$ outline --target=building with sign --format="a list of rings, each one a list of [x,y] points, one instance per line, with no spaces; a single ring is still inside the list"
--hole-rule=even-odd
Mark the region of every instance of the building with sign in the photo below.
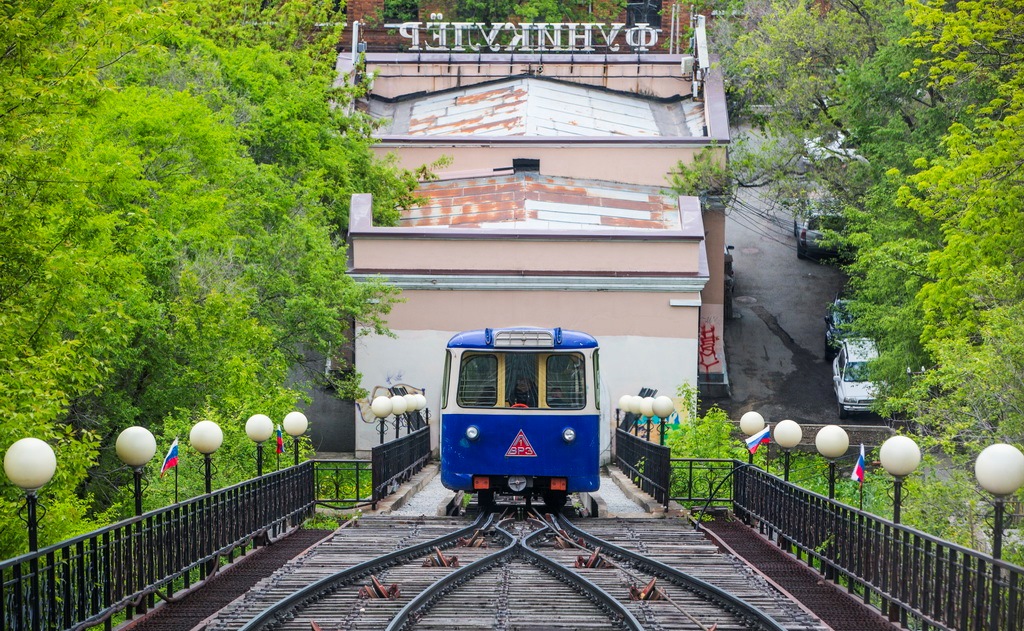
[[[350,218],[351,272],[356,279],[382,276],[401,288],[403,299],[387,318],[394,337],[367,335],[357,338],[354,361],[367,390],[404,382],[425,389],[432,410],[437,410],[444,346],[454,332],[476,328],[527,325],[579,329],[597,337],[602,347],[603,409],[611,425],[618,396],[648,387],[673,396],[682,383],[709,388],[728,385],[722,337],[724,310],[724,214],[720,208],[669,192],[667,173],[706,148],[724,162],[729,135],[722,80],[703,54],[690,55],[644,52],[523,52],[524,42],[536,49],[539,32],[546,46],[567,45],[567,29],[508,30],[506,34],[519,51],[463,52],[454,49],[484,44],[493,29],[466,26],[462,31],[401,24],[413,52],[341,53],[338,75],[348,81],[373,76],[370,90],[355,106],[380,121],[376,151],[395,154],[400,165],[411,170],[443,159],[446,166],[420,188],[425,202],[405,213],[397,227],[374,226],[369,195],[354,196]],[[577,26],[576,43],[638,43],[653,49],[649,33],[593,26],[588,36]],[[372,423],[357,412],[357,452],[363,452],[378,441]]]

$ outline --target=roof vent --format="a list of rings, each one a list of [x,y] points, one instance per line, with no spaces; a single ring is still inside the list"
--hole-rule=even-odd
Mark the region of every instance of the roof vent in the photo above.
[[[494,332],[494,347],[554,347],[554,336],[550,330],[523,330],[507,329]]]
[[[540,160],[536,159],[517,158],[513,160],[513,172],[516,173],[535,172],[539,172]]]

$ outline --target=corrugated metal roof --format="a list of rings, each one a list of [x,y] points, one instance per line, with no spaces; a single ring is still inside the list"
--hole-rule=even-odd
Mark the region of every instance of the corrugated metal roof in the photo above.
[[[472,135],[489,136],[563,136],[686,137],[703,135],[703,104],[689,100],[667,103],[631,94],[616,93],[583,85],[532,77],[521,77],[504,81],[443,92],[397,103],[369,102],[368,110],[372,116],[387,122],[382,132],[391,135],[432,136]]]
[[[662,228],[680,228],[678,198],[656,187],[639,186],[597,181],[545,176],[533,172],[424,183],[417,192],[428,201],[405,212],[399,224],[403,226],[431,226],[492,229],[529,228],[555,230],[559,229]]]

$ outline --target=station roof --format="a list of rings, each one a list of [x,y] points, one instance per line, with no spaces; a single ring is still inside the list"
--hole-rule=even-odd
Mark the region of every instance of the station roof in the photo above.
[[[548,176],[533,172],[522,172],[469,177],[423,183],[417,193],[426,200],[420,205],[405,211],[399,225],[403,227],[424,227],[477,228],[486,230],[529,229],[551,230],[680,229],[682,225],[678,196],[659,187],[632,185],[602,181]]]
[[[704,104],[688,97],[676,99],[659,99],[542,77],[521,76],[390,101],[370,97],[361,103],[372,117],[384,123],[379,134],[423,137],[468,135],[472,136],[583,137],[704,137]]]

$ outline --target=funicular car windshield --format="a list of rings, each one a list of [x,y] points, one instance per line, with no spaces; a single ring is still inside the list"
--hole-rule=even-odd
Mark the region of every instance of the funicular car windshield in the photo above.
[[[583,409],[586,399],[585,361],[582,353],[522,352],[470,352],[462,354],[456,400],[460,407],[481,407]]]

